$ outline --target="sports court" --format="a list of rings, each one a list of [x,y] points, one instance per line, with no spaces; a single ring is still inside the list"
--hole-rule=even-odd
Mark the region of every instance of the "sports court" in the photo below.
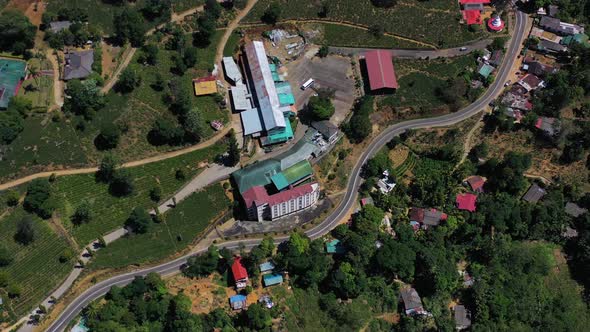
[[[11,97],[17,94],[26,73],[26,62],[18,60],[0,58],[0,108],[6,108]]]

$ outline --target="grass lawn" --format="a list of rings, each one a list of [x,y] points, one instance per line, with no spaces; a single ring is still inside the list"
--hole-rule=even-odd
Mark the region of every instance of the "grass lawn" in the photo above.
[[[53,78],[54,77],[40,74],[37,78],[31,78],[23,82],[22,88],[19,91],[19,96],[23,96],[32,101],[34,110],[36,112],[46,112],[53,102]],[[35,58],[28,61],[28,66],[34,68],[39,72],[43,71],[47,72],[52,70],[51,63],[47,60],[42,60]]]
[[[165,222],[152,225],[152,229],[147,233],[133,235],[117,240],[105,248],[98,251],[90,266],[95,269],[106,268],[114,268],[154,261],[167,257],[188,246],[207,226],[216,216],[220,216],[230,206],[229,199],[225,196],[223,188],[219,184],[215,184],[192,195],[178,204],[178,206],[165,214]]]
[[[136,57],[130,67],[135,69],[142,75],[142,85],[129,94],[123,95],[113,92],[107,93],[105,107],[97,112],[92,121],[84,121],[85,130],[75,129],[81,118],[74,116],[56,122],[46,119],[46,115],[35,114],[26,118],[23,132],[2,153],[0,164],[0,180],[5,180],[51,168],[80,167],[90,164],[95,165],[105,153],[95,150],[94,141],[102,126],[109,123],[125,124],[130,129],[122,135],[118,147],[113,151],[124,161],[134,160],[179,148],[166,146],[153,146],[147,142],[147,135],[156,119],[164,117],[176,121],[175,116],[168,110],[168,106],[163,100],[165,91],[156,91],[150,86],[155,80],[156,73],[160,73],[167,82],[175,77],[171,72],[173,51],[166,51],[162,45],[157,66],[145,66],[137,64]],[[217,31],[209,47],[198,50],[198,62],[195,68],[186,71],[182,77],[183,82],[192,92],[192,79],[205,74],[212,68],[217,44],[224,31]],[[220,109],[212,96],[193,97],[194,106],[201,110],[203,120],[204,140],[215,133],[209,124],[213,120],[229,121],[228,111]]]
[[[88,15],[89,24],[98,26],[102,30],[105,35],[109,35],[114,32],[113,19],[116,14],[125,7],[109,4],[109,1],[97,0],[62,0],[58,1],[52,1],[48,2],[47,11],[52,12],[57,12],[63,8],[82,8]],[[204,4],[204,0],[171,0],[174,12],[180,12]],[[137,0],[129,3],[129,7],[134,7],[140,9],[144,7],[146,0]],[[161,22],[151,22],[146,20],[146,24],[151,28]]]
[[[36,217],[32,217],[34,221],[35,239],[31,244],[24,246],[14,241],[13,237],[16,232],[17,224],[27,213],[20,208],[18,208],[9,215],[0,220],[0,242],[7,247],[14,256],[14,261],[6,267],[0,268],[0,272],[7,272],[11,281],[20,285],[22,292],[21,296],[15,300],[4,299],[17,317],[26,313],[36,305],[54,288],[59,284],[72,269],[72,262],[60,263],[59,258],[63,251],[69,246],[66,240],[57,235],[49,225],[49,221],[43,221]]]
[[[349,22],[362,25],[367,27],[378,23],[388,32],[434,45],[443,48],[462,44],[486,36],[485,32],[469,32],[466,25],[459,25],[460,13],[456,1],[448,0],[440,0],[420,1],[414,0],[399,2],[391,9],[384,9],[373,6],[370,0],[336,0],[327,2],[328,10],[326,20]],[[312,0],[300,0],[296,1],[280,0],[276,1],[270,0],[260,0],[244,20],[248,22],[258,22],[268,6],[273,2],[279,3],[282,8],[281,13],[281,19],[318,19],[319,5],[325,3]]]
[[[356,47],[379,48],[409,48],[413,49],[424,48],[424,45],[407,41],[389,36],[376,37],[367,30],[359,28],[328,23],[321,24],[323,31],[323,37],[320,43],[324,45],[343,47]]]
[[[223,55],[226,56],[233,56],[233,55],[237,49],[241,38],[239,34],[235,32],[230,35],[224,48]]]
[[[380,106],[401,107],[409,107],[422,110],[444,106],[444,102],[437,96],[437,90],[445,87],[447,80],[455,78],[465,71],[471,70],[475,70],[475,60],[473,56],[469,55],[459,57],[446,59],[426,60],[416,60],[394,59],[396,73],[400,87],[394,94],[384,97],[380,102]]]
[[[166,198],[182,187],[186,182],[200,172],[197,164],[204,160],[210,160],[215,156],[225,150],[225,145],[217,144],[211,147],[159,162],[144,165],[128,169],[134,178],[135,191],[131,196],[119,198],[110,195],[108,191],[108,185],[96,182],[94,174],[75,175],[58,178],[53,186],[54,194],[58,197],[59,203],[58,211],[64,225],[80,246],[85,246],[91,241],[123,225],[134,207],[140,206],[148,209],[157,205],[149,199],[149,191],[159,183],[162,189],[162,199]],[[70,218],[76,208],[84,200],[90,201],[93,211],[93,218],[91,222],[78,226],[71,225]],[[178,169],[182,169],[186,176],[186,180],[177,180],[174,175]]]

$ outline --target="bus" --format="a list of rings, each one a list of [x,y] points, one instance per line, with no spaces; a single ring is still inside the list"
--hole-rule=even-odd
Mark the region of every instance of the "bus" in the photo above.
[[[300,90],[305,90],[314,84],[314,80],[311,78],[309,79],[304,83],[302,85],[300,88],[302,89]]]

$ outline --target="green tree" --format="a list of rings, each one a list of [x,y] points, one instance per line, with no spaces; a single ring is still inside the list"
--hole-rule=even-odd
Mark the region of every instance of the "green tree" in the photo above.
[[[126,7],[120,13],[116,15],[113,21],[114,23],[115,36],[120,43],[130,42],[133,47],[139,47],[143,45],[145,39],[146,27],[143,18],[136,10]]]
[[[17,191],[11,190],[7,192],[5,196],[5,201],[7,205],[7,206],[12,207],[17,206],[19,202],[20,198],[20,194]]]
[[[159,202],[161,200],[162,194],[162,187],[158,184],[151,189],[149,195],[151,200],[155,202]]]
[[[217,0],[206,0],[204,8],[207,15],[211,16],[212,18],[217,19],[221,16],[222,7]]]
[[[184,50],[184,53],[182,59],[186,67],[190,68],[194,67],[197,63],[198,57],[198,51],[196,47],[189,47]]]
[[[75,114],[84,116],[85,119],[91,119],[96,111],[97,111],[104,106],[104,100],[96,81],[91,79],[88,79],[83,82],[79,80],[76,79],[68,81],[65,93],[67,97],[64,105],[64,109]]]
[[[195,141],[199,141],[202,137],[204,128],[202,122],[202,116],[200,110],[196,108],[192,108],[185,116],[183,122],[183,126],[187,134],[191,139]]]
[[[54,201],[51,198],[51,187],[49,181],[46,179],[36,179],[31,181],[27,187],[27,193],[25,197],[23,207],[28,211],[36,214],[45,219],[49,218],[55,209]]]
[[[279,3],[277,2],[272,2],[269,7],[265,10],[261,18],[261,21],[267,24],[273,25],[277,23],[280,19],[282,13],[282,9]]]
[[[127,67],[122,72],[117,83],[117,90],[124,93],[128,93],[132,91],[136,88],[140,86],[141,82],[141,77],[138,72],[134,69]]]
[[[93,218],[91,205],[90,204],[87,200],[83,200],[78,206],[75,211],[71,218],[72,222],[77,225],[79,225],[85,223],[89,223],[92,219]]]
[[[109,153],[104,156],[99,165],[98,170],[96,174],[96,178],[100,181],[107,183],[111,182],[114,178],[120,164],[119,159],[113,154]]]
[[[165,20],[169,20],[172,10],[171,1],[169,0],[147,0],[144,6],[141,10],[144,17],[149,20],[155,20],[160,19]]]
[[[158,64],[158,60],[159,50],[158,46],[154,44],[147,44],[141,47],[141,57],[139,58],[139,62],[142,63],[146,63],[153,66],[157,64]]]
[[[0,113],[0,143],[5,144],[10,144],[13,140],[17,138],[19,134],[23,131],[24,127],[24,122],[21,116],[17,112],[11,111],[4,111]]]
[[[12,263],[13,259],[13,256],[11,252],[4,244],[0,244],[0,267],[4,267],[7,266]]]
[[[16,233],[14,237],[16,241],[24,245],[28,245],[34,241],[36,236],[36,232],[34,227],[32,218],[30,216],[26,216],[21,219],[17,225],[17,229]]]
[[[324,45],[320,47],[317,53],[317,56],[321,57],[319,58],[324,58],[328,56],[329,52],[329,50],[328,46]]]
[[[210,275],[218,267],[219,259],[219,253],[218,249],[214,246],[210,246],[207,252],[201,255],[190,257],[187,262],[187,265],[183,271],[184,274],[189,277],[204,277]]]
[[[13,298],[12,299],[20,297],[22,293],[22,287],[18,284],[16,283],[12,283],[8,285],[7,291],[9,298]]]
[[[228,155],[227,159],[228,163],[230,166],[234,166],[238,164],[240,160],[241,151],[239,150],[237,139],[236,139],[234,130],[232,129],[229,134],[228,137]]]
[[[148,139],[150,143],[157,146],[166,144],[173,145],[177,145],[182,143],[184,135],[184,130],[170,121],[166,119],[157,119],[148,135]]]
[[[395,6],[397,4],[397,0],[371,0],[371,3],[375,6],[377,7],[388,8]]]
[[[28,49],[32,48],[34,45],[34,40],[37,29],[21,11],[13,10],[4,10],[0,15],[0,51],[12,52],[18,54],[23,54]]]
[[[94,142],[95,145],[98,150],[110,150],[116,148],[119,142],[121,133],[119,126],[111,122],[105,124],[101,127],[100,132],[96,138]]]
[[[252,330],[257,331],[261,331],[266,329],[270,327],[272,323],[272,319],[267,309],[266,311],[259,303],[254,303],[247,308],[246,314],[248,325]]]
[[[357,102],[354,109],[353,114],[349,122],[343,127],[344,131],[351,141],[355,143],[359,143],[361,142],[372,133],[372,125],[370,121],[369,116],[373,109],[373,98],[369,96],[365,96]]]
[[[317,120],[327,120],[335,113],[335,108],[330,99],[328,98],[317,96],[312,96],[309,101],[307,106],[313,118]]]
[[[200,15],[197,20],[197,31],[193,35],[193,42],[196,47],[204,48],[210,45],[212,36],[215,32],[216,27],[216,23],[214,18],[208,15]]]
[[[109,190],[111,194],[118,197],[127,196],[131,195],[134,191],[134,187],[133,178],[130,172],[126,169],[118,169],[115,173],[109,185]]]
[[[408,246],[390,238],[387,238],[384,242],[382,247],[376,253],[375,260],[380,270],[391,276],[395,276],[407,282],[411,282],[414,275],[414,267],[416,259],[416,253]]]
[[[151,226],[152,222],[151,216],[149,214],[146,210],[138,207],[136,207],[132,212],[126,222],[126,226],[130,227],[133,231],[133,232],[141,234],[148,232]]]
[[[22,116],[23,117],[27,117],[31,111],[33,107],[32,102],[30,99],[26,98],[23,96],[14,96],[12,97],[11,97],[7,107],[7,111],[11,111],[16,112]]]

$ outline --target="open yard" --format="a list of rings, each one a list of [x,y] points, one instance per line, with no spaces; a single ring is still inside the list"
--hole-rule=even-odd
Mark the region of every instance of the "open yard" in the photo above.
[[[89,24],[97,26],[102,30],[104,34],[109,35],[114,32],[113,21],[114,16],[122,9],[122,6],[118,6],[113,4],[108,1],[98,0],[62,0],[58,1],[48,1],[47,11],[52,12],[57,12],[63,8],[81,8],[84,12],[88,14],[88,18]],[[178,12],[184,11],[191,8],[202,5],[205,1],[203,0],[171,0],[173,11]],[[128,5],[139,9],[143,8],[147,0],[139,0],[135,1],[130,1]],[[150,27],[162,22],[155,22],[145,21]]]
[[[22,291],[20,297],[10,300],[4,296],[4,302],[8,301],[8,308],[11,308],[11,313],[19,317],[26,313],[62,281],[72,268],[72,262],[59,263],[59,258],[65,249],[69,248],[68,242],[57,234],[50,226],[50,222],[41,220],[33,216],[29,216],[33,219],[35,238],[33,242],[26,246],[18,243],[14,240],[18,222],[28,214],[19,208],[10,214],[0,219],[0,241],[13,255],[14,259],[12,263],[6,267],[0,267],[0,273],[8,273],[9,281],[19,286]]]
[[[223,215],[230,205],[222,187],[218,183],[193,194],[178,204],[176,208],[169,210],[164,216],[164,223],[154,224],[148,233],[131,235],[118,240],[103,249],[99,250],[91,264],[91,268],[95,269],[106,268],[114,268],[160,260],[186,248],[215,218]]]
[[[366,27],[378,24],[387,32],[415,40],[433,46],[441,48],[460,45],[473,40],[482,38],[486,32],[469,32],[466,26],[459,24],[460,14],[456,0],[436,0],[424,1],[410,0],[397,3],[393,8],[387,9],[378,8],[372,5],[370,0],[338,0],[326,2],[311,0],[300,0],[296,1],[280,0],[275,2],[282,7],[280,19],[299,19],[303,20],[310,19],[316,20],[323,4],[327,6],[327,16],[322,20],[356,24]],[[268,0],[260,0],[246,18],[245,22],[258,22],[272,1]]]
[[[346,47],[388,48],[412,48],[410,49],[427,48],[421,44],[387,35],[377,37],[366,29],[350,26],[331,23],[323,23],[321,24],[310,24],[310,29],[318,28],[322,33],[320,39],[314,42],[322,45]]]
[[[53,69],[50,62],[45,59],[40,59],[34,58],[29,60],[27,65],[29,69],[35,71],[35,77],[31,77],[22,83],[22,87],[19,91],[19,96],[23,96],[32,101],[33,107],[35,112],[46,112],[53,102]]]
[[[129,197],[118,198],[109,194],[108,185],[96,181],[94,174],[75,175],[58,178],[54,184],[54,192],[60,202],[59,214],[63,223],[80,246],[85,246],[92,240],[97,238],[112,230],[122,226],[134,207],[140,206],[147,209],[157,205],[149,199],[149,191],[158,184],[162,187],[162,198],[166,198],[176,191],[187,181],[200,172],[198,165],[201,161],[207,160],[211,161],[213,157],[226,150],[222,143],[211,147],[159,162],[144,165],[128,169],[134,179],[135,192]],[[87,224],[76,226],[72,225],[69,221],[76,208],[83,200],[87,200],[91,204],[93,211],[93,220]],[[178,169],[183,169],[187,180],[176,180],[175,175]]]

